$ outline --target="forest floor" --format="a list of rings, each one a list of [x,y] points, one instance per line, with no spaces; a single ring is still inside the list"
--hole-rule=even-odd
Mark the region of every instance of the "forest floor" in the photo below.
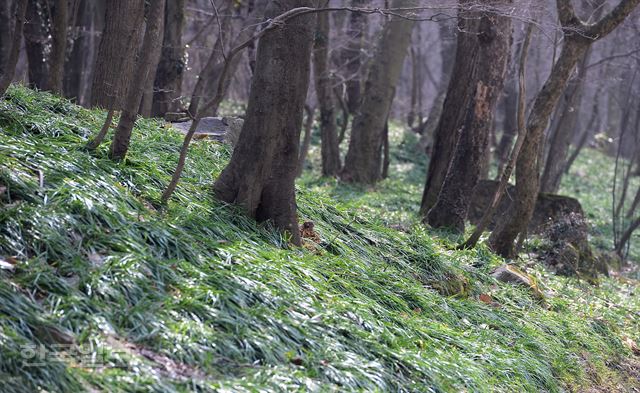
[[[297,188],[300,221],[312,221],[321,240],[296,249],[270,227],[257,224],[233,208],[214,201],[209,186],[230,157],[229,147],[211,141],[194,142],[180,186],[167,209],[154,207],[174,168],[182,136],[156,120],[139,120],[130,152],[126,162],[114,163],[107,158],[107,145],[92,155],[83,149],[88,137],[99,129],[106,113],[81,108],[50,95],[13,86],[0,104],[0,218],[0,392],[48,392],[328,391],[505,392],[640,392],[640,284],[632,277],[601,278],[598,286],[553,274],[527,258],[514,262],[534,278],[546,299],[536,299],[528,289],[498,282],[489,273],[505,262],[482,245],[473,250],[451,251],[458,238],[424,229],[415,220],[424,174],[424,157],[414,151],[415,137],[394,131],[392,176],[373,189],[346,186],[306,172]],[[585,172],[563,188],[573,194],[577,190],[593,223],[595,243],[607,246],[606,196],[599,195],[603,164],[610,168],[609,158],[580,158],[575,170]]]

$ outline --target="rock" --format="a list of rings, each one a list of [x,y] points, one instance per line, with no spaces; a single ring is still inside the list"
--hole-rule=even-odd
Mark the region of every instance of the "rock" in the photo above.
[[[538,197],[533,216],[530,222],[528,229],[530,233],[541,233],[546,229],[550,222],[554,222],[569,214],[574,213],[584,217],[584,213],[581,204],[577,199],[565,196],[541,193]],[[474,195],[469,209],[468,218],[472,224],[478,224],[484,213],[489,206],[492,199],[498,186],[498,182],[490,180],[481,180],[474,190]],[[515,194],[515,186],[509,185],[506,192],[501,201],[492,221],[489,226],[489,229],[493,229],[496,223],[500,218],[508,209]]]
[[[190,117],[184,112],[167,112],[164,117],[165,121],[172,123],[181,122],[185,122],[190,120]]]
[[[236,144],[244,121],[240,118],[230,117],[220,118],[222,117],[206,117],[201,119],[195,132],[194,139],[211,139],[227,143],[233,146]],[[191,120],[187,121],[172,123],[172,126],[180,131],[184,134],[188,132],[192,124]]]
[[[540,300],[544,300],[544,296],[540,290],[539,290],[535,281],[531,276],[512,265],[506,265],[496,268],[491,275],[499,281],[525,287],[529,289],[534,297]]]
[[[608,267],[604,260],[595,257],[588,240],[589,227],[583,216],[575,213],[571,213],[561,217],[556,221],[549,223],[543,234],[545,238],[550,242],[546,252],[541,255],[542,260],[557,273],[569,276],[578,275],[590,280],[597,278],[598,274],[608,275]]]
[[[244,122],[243,118],[226,117],[222,119],[229,127],[228,131],[225,135],[224,142],[234,147],[235,147],[238,141]]]
[[[194,135],[194,139],[211,139],[223,142],[225,134],[229,131],[229,126],[224,122],[222,118],[216,117],[203,117],[200,121]],[[184,134],[187,134],[192,124],[191,120],[177,123],[172,123],[172,126],[180,131]]]

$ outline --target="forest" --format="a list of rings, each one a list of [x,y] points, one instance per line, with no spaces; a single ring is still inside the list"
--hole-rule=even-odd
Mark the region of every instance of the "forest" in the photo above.
[[[0,393],[73,392],[640,392],[640,0],[0,0]]]

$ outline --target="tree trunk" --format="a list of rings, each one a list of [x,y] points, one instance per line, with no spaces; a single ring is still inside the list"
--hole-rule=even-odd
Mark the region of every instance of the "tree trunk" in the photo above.
[[[349,147],[341,177],[343,181],[367,184],[373,184],[381,178],[381,164],[380,151],[385,123],[395,89],[411,39],[411,33],[415,22],[398,16],[392,16],[387,22],[377,46],[376,51],[370,65],[363,95],[363,99],[360,109],[353,122]],[[413,7],[417,5],[417,0],[393,0],[392,8],[407,7]]]
[[[184,13],[185,5],[185,0],[170,0],[166,2],[165,11],[165,23],[163,35],[162,51],[155,77],[154,85],[153,102],[151,111],[151,115],[155,117],[163,117],[165,113],[177,110],[179,106],[177,99],[181,94],[181,89],[183,73],[185,68],[184,55],[184,48],[182,42],[182,36],[185,23],[185,17]]]
[[[501,173],[509,158],[509,153],[513,144],[514,139],[517,133],[517,106],[518,94],[517,89],[518,79],[515,73],[509,77],[505,89],[505,93],[503,98],[504,118],[502,134],[495,152],[495,157],[498,164],[498,173]]]
[[[423,220],[436,203],[447,173],[461,127],[464,122],[467,110],[472,105],[471,101],[474,97],[476,88],[475,83],[469,83],[470,78],[475,78],[478,54],[477,41],[469,34],[464,34],[465,30],[472,21],[463,18],[459,18],[458,34],[456,48],[456,60],[453,65],[453,69],[447,90],[443,96],[446,97],[435,133],[434,144],[429,163],[426,183],[423,194],[420,211]],[[464,54],[460,62],[457,58],[457,53]]]
[[[347,42],[341,54],[341,60],[345,68],[347,74],[346,87],[346,101],[350,114],[355,115],[359,109],[362,99],[362,89],[361,85],[362,67],[362,51],[364,43],[365,33],[367,29],[367,16],[353,11],[349,16],[349,20],[347,30]],[[351,0],[351,7],[366,7],[368,0]]]
[[[46,60],[45,50],[48,40],[48,33],[47,29],[48,21],[45,14],[44,5],[41,0],[28,0],[26,23],[24,29],[25,47],[28,60],[28,72],[29,86],[33,88],[42,89],[46,87],[48,71]]]
[[[438,92],[426,119],[420,140],[420,146],[424,151],[429,152],[434,150],[434,145],[438,143],[433,139],[437,137],[435,134],[441,118],[448,87],[454,67],[457,40],[448,38],[448,35],[458,34],[453,31],[450,21],[439,21],[440,44],[441,42],[440,55],[442,60],[441,67],[441,76],[439,81]]]
[[[505,257],[513,257],[516,252],[513,243],[519,234],[525,230],[531,218],[539,190],[539,179],[540,173],[538,155],[544,136],[544,132],[554,108],[558,101],[576,65],[589,46],[587,39],[569,36],[565,40],[561,53],[547,81],[535,99],[527,124],[527,133],[516,167],[516,194],[514,202],[490,237],[490,245],[494,251]]]
[[[573,80],[569,82],[566,92],[567,99],[563,108],[562,113],[552,137],[549,142],[549,150],[545,164],[544,172],[541,181],[541,192],[554,193],[558,191],[566,163],[570,145],[575,133],[580,112],[580,108],[587,71],[587,65],[589,57],[589,51],[588,49],[578,65],[579,71],[577,75]]]
[[[333,92],[331,71],[329,68],[329,41],[330,33],[329,14],[326,12],[321,12],[317,14],[317,28],[315,36],[314,57],[314,73],[317,99],[320,109],[320,123],[321,145],[322,167],[322,175],[332,177],[337,176],[341,165],[337,129],[334,96]],[[328,5],[328,1],[324,0],[322,6],[325,7]]]
[[[0,75],[4,75],[5,65],[8,60],[11,51],[12,43],[12,20],[14,19],[12,13],[12,0],[6,0],[1,2],[0,3]]]
[[[207,108],[200,108],[200,103],[205,97],[205,101],[215,95],[219,81],[220,76],[225,63],[226,52],[225,42],[228,38],[228,32],[231,26],[231,18],[227,17],[220,21],[220,25],[217,38],[213,48],[203,68],[198,76],[191,98],[188,110],[191,115],[198,110],[202,111]],[[242,42],[246,38],[253,32],[253,28],[249,31],[245,31],[235,38],[234,44]],[[238,56],[231,60],[230,66],[231,71],[228,75],[232,75],[242,57]],[[229,12],[229,4],[227,1],[225,11]],[[232,78],[229,76],[227,80]]]
[[[294,186],[299,152],[300,132],[303,114],[303,108],[309,81],[315,15],[307,14],[286,21],[282,27],[269,31],[259,40],[256,59],[256,69],[252,84],[244,125],[230,162],[214,184],[214,194],[222,201],[239,205],[252,217],[259,221],[272,221],[275,226],[289,235],[293,244],[300,245],[300,236],[298,227]],[[317,4],[313,0],[283,0],[269,3],[267,16],[272,18],[294,8],[303,6],[312,7]]]
[[[135,21],[137,16],[144,12],[144,0],[111,0],[107,6],[105,18],[105,26],[95,62],[91,96],[91,107],[112,108],[111,101],[115,103],[115,110],[123,109],[124,98],[127,94],[127,87],[133,82],[132,78],[141,35],[140,26],[136,26]],[[130,46],[127,38],[133,36],[135,41],[133,47],[134,49],[123,58],[121,64],[116,63]],[[121,91],[117,92],[115,88],[118,84],[118,80],[121,76],[125,77]]]
[[[129,87],[125,102],[111,146],[109,155],[111,159],[118,160],[124,159],[129,147],[132,130],[136,120],[145,86],[151,72],[151,65],[155,51],[160,43],[160,30],[164,14],[165,0],[152,0],[150,6],[146,24],[146,28],[143,43],[132,80],[132,85]]]
[[[69,35],[69,41],[71,45],[70,55],[66,61],[63,84],[64,86],[64,96],[68,98],[73,99],[80,103],[83,87],[83,78],[87,71],[87,64],[86,59],[89,55],[91,49],[89,36],[92,23],[94,8],[89,0],[79,0],[76,22]]]
[[[428,213],[427,222],[434,228],[450,228],[460,233],[464,232],[465,222],[472,193],[479,180],[481,166],[488,146],[497,101],[503,86],[510,55],[511,40],[511,18],[479,12],[475,16],[464,20],[460,36],[459,49],[466,51],[457,53],[457,62],[468,61],[476,63],[469,66],[471,70],[466,79],[452,79],[452,84],[471,84],[471,98],[467,100],[460,117],[447,132],[459,135],[456,147],[448,167],[447,173],[436,203]],[[449,86],[453,90],[458,90],[453,86]]]
[[[19,55],[22,38],[23,29],[25,22],[25,17],[28,0],[18,0],[16,7],[16,20],[14,26],[14,30],[12,34],[12,42],[11,47],[4,71],[0,76],[0,97],[4,95],[12,81],[14,76],[15,70]]]
[[[302,175],[308,155],[309,148],[310,148],[313,126],[314,119],[315,115],[315,109],[308,105],[304,105],[304,109],[306,113],[306,118],[304,122],[304,129],[303,140],[300,149],[299,157],[298,161],[296,177],[298,177]]]
[[[557,7],[564,34],[564,43],[561,53],[546,82],[536,97],[527,124],[527,135],[516,167],[516,194],[514,202],[490,237],[489,242],[492,249],[502,256],[511,257],[515,255],[514,240],[525,231],[533,213],[539,189],[540,166],[538,158],[544,136],[544,131],[549,121],[550,116],[579,60],[589,48],[592,43],[612,32],[639,4],[640,0],[622,0],[611,12],[598,22],[593,24],[585,24],[576,16],[570,0],[557,0]]]
[[[52,35],[52,40],[51,51],[49,59],[49,75],[47,89],[57,94],[63,94],[63,88],[64,68],[67,43],[68,5],[68,0],[56,0],[53,12]]]
[[[140,115],[146,118],[152,117],[152,112],[154,96],[154,87],[158,69],[160,63],[162,51],[162,42],[155,46],[150,63],[150,72],[145,84],[144,91],[141,102],[139,112]],[[165,19],[166,15],[164,12],[160,21],[159,32],[161,41],[164,33],[165,25]]]
[[[218,108],[198,108],[204,97],[205,101],[215,96],[217,92],[221,74],[225,66],[225,56],[221,53],[225,50],[223,42],[229,38],[225,32],[230,29],[231,18],[225,18],[222,22],[222,30],[223,34],[219,36],[209,57],[205,66],[198,77],[192,96],[188,111],[192,114],[198,109],[203,116],[211,116]],[[244,26],[234,39],[230,47],[235,47],[245,41],[254,34],[257,25],[251,21],[261,18],[264,13],[265,5],[264,1],[256,1],[252,6],[248,8],[246,18],[248,25]],[[242,56],[235,56],[230,61],[227,72],[222,85],[224,97],[242,59]]]

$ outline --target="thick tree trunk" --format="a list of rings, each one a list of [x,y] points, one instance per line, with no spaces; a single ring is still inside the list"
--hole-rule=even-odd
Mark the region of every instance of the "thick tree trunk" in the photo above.
[[[510,55],[511,40],[511,18],[494,14],[477,13],[476,17],[465,19],[461,30],[459,48],[466,51],[463,55],[460,51],[457,56],[457,61],[470,61],[476,63],[470,65],[471,73],[467,75],[467,79],[452,79],[452,84],[471,84],[472,99],[468,99],[459,119],[448,132],[459,135],[455,150],[448,165],[448,170],[436,202],[429,212],[426,221],[432,226],[438,228],[450,228],[460,233],[464,232],[465,222],[473,190],[479,180],[481,166],[487,149],[497,102],[503,86]],[[450,86],[452,90],[457,88]]]
[[[154,54],[157,48],[160,44],[160,33],[162,22],[164,16],[165,0],[151,0],[151,3],[146,23],[146,29],[140,55],[136,65],[135,72],[131,79],[132,83],[128,91],[125,102],[111,146],[109,155],[111,159],[118,160],[124,159],[129,147],[130,140],[134,124],[136,120],[145,86],[151,72],[151,66]]]
[[[392,16],[385,26],[369,68],[361,107],[353,122],[349,147],[341,177],[343,181],[367,184],[373,184],[381,178],[381,160],[380,156],[384,127],[393,97],[395,86],[399,78],[411,38],[411,33],[415,22],[398,16]],[[395,8],[417,6],[417,0],[395,0],[391,5]]]
[[[155,117],[162,117],[167,112],[178,110],[179,104],[177,100],[181,93],[182,78],[185,66],[184,57],[184,48],[182,42],[182,35],[185,23],[185,17],[184,13],[185,5],[185,0],[170,0],[166,2],[165,11],[165,23],[163,37],[162,51],[160,57],[160,61],[155,76],[153,100],[151,115]]]
[[[355,115],[359,109],[362,99],[362,88],[361,84],[362,70],[362,51],[364,43],[365,33],[367,29],[367,16],[360,13],[354,12],[349,15],[347,31],[347,42],[341,54],[341,60],[344,65],[347,74],[346,89],[346,101],[350,114]],[[351,7],[365,7],[369,0],[351,0]]]
[[[325,12],[321,12],[317,14],[317,28],[315,37],[314,58],[314,73],[317,99],[320,109],[320,123],[321,145],[322,167],[322,176],[337,176],[341,165],[338,139],[334,97],[332,85],[333,83],[329,66],[329,35],[330,31],[329,18],[329,14]],[[328,1],[324,0],[322,6],[327,7]]]
[[[137,16],[144,12],[144,0],[111,0],[107,6],[105,18],[105,26],[95,62],[91,96],[91,106],[96,107],[111,108],[113,100],[115,109],[123,109],[124,99],[127,93],[127,88],[132,80],[136,57],[141,36],[140,27],[135,24]],[[133,46],[134,50],[130,51],[125,57],[121,57],[122,53],[126,53],[129,47],[128,37],[133,37],[135,41]],[[121,76],[125,76],[121,91],[116,91],[116,87]],[[118,65],[118,61],[122,58],[122,62]]]
[[[294,184],[298,162],[300,133],[304,102],[308,87],[315,15],[307,14],[286,21],[282,27],[267,32],[258,43],[255,74],[253,78],[246,117],[240,137],[229,164],[214,184],[214,194],[222,201],[239,205],[252,217],[260,221],[270,220],[281,230],[289,234],[293,244],[300,245],[300,237],[297,220]],[[317,4],[313,0],[283,0],[270,3],[267,13],[267,17],[273,17],[294,8],[303,6],[312,7]]]
[[[42,0],[28,0],[26,23],[24,29],[25,47],[28,60],[28,72],[29,86],[33,88],[42,89],[46,88],[48,72],[45,50],[48,42],[48,35],[47,26],[49,22],[45,14],[45,5]]]
[[[12,42],[10,51],[5,66],[4,72],[0,74],[0,98],[6,92],[13,79],[18,58],[22,39],[23,29],[25,22],[25,17],[28,0],[18,0],[16,7],[16,19],[12,36]]]
[[[52,40],[51,51],[49,59],[49,75],[47,89],[58,94],[62,94],[63,90],[64,67],[67,44],[68,7],[68,0],[56,0],[53,12]]]
[[[447,173],[461,127],[465,119],[467,108],[471,107],[477,85],[468,82],[476,77],[476,64],[479,57],[477,43],[470,34],[464,34],[465,30],[472,21],[461,17],[459,21],[456,53],[465,54],[460,61],[455,61],[447,90],[444,96],[446,97],[435,133],[434,144],[429,163],[427,177],[422,199],[420,213],[424,219],[436,203]]]
[[[541,192],[554,193],[558,191],[566,163],[570,144],[574,137],[580,112],[580,108],[587,70],[587,65],[589,57],[589,51],[587,51],[580,62],[578,75],[569,83],[565,93],[567,98],[555,130],[552,137],[549,142],[549,149],[541,182]]]

